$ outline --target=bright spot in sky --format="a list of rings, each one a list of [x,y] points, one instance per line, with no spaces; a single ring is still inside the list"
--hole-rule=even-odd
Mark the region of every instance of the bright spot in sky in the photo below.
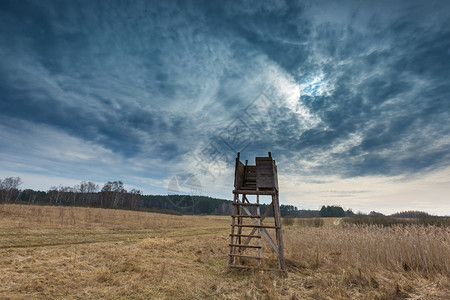
[[[300,85],[300,87],[302,95],[311,96],[320,96],[329,95],[331,91],[331,89],[325,79],[325,75],[321,72],[321,73],[311,76],[307,77],[303,84]]]
[[[284,76],[279,76],[276,81],[277,92],[277,96],[281,99],[285,99],[284,102],[285,106],[291,111],[296,114],[300,125],[306,130],[312,128],[321,122],[320,118],[312,113],[310,111],[300,100],[301,92],[301,86],[290,76],[286,74],[280,74]]]

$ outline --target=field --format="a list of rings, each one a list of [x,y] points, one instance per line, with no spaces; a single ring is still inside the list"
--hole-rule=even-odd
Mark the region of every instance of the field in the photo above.
[[[257,299],[446,299],[450,293],[450,227],[401,226],[389,228],[373,226],[345,226],[338,220],[326,219],[324,226],[318,228],[297,223],[283,228],[287,272],[228,270],[227,263],[230,217],[200,216],[175,216],[142,212],[103,209],[12,205],[0,205],[0,299]],[[273,256],[266,250],[269,264]]]

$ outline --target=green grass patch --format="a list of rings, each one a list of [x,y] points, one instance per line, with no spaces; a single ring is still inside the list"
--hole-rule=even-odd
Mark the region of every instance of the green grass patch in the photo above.
[[[377,215],[373,216],[363,215],[356,215],[351,217],[346,218],[343,220],[344,224],[365,225],[375,225],[387,227],[390,227],[394,225],[420,225],[427,226],[450,227],[450,217],[428,216],[424,216],[416,218],[408,218],[410,219],[402,218],[397,218],[389,216]]]

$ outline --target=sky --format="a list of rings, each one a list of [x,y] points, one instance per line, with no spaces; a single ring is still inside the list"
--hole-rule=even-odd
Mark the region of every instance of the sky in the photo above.
[[[231,200],[236,152],[253,164],[255,156],[265,156],[270,151],[278,166],[281,204],[294,205],[301,209],[317,209],[324,205],[338,205],[354,211],[391,213],[407,210],[420,210],[439,215],[450,215],[450,17],[450,1],[148,1],[15,1],[1,0],[0,5],[0,179],[18,175],[23,181],[21,188],[47,190],[52,186],[77,184],[83,181],[94,181],[101,187],[107,181],[122,180],[128,189],[138,188],[145,194],[169,194],[177,182],[181,193],[193,192]]]

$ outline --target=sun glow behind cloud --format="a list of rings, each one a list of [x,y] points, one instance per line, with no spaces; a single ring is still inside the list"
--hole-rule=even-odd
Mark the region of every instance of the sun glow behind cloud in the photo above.
[[[293,113],[297,116],[297,119],[301,127],[298,129],[304,131],[317,126],[321,121],[319,117],[311,112],[301,101],[302,87],[295,80],[293,76],[280,69],[277,65],[272,65],[267,71],[270,76],[269,81],[273,87],[268,93],[271,98],[272,96],[279,107],[284,105]]]
[[[308,76],[299,86],[302,95],[311,96],[330,96],[334,90],[326,80],[325,75],[322,71],[316,75],[311,76]]]

